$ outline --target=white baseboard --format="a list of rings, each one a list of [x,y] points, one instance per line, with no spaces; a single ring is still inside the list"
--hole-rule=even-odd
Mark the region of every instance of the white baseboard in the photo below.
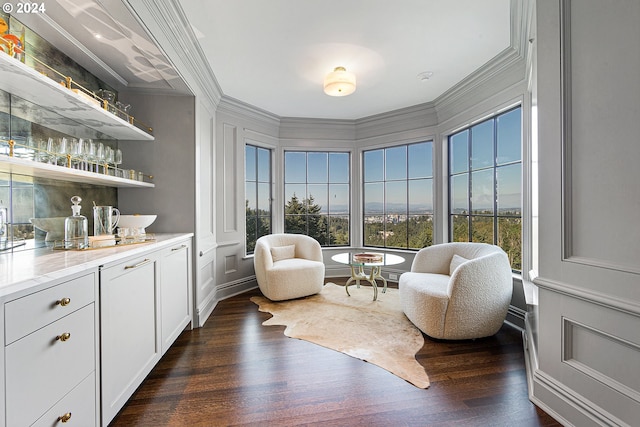
[[[251,290],[257,287],[255,276],[251,276],[251,277],[240,280],[217,285],[215,286],[215,290],[211,292],[205,300],[196,310],[195,323],[198,327],[202,327],[210,316],[217,305],[218,302],[231,297]]]

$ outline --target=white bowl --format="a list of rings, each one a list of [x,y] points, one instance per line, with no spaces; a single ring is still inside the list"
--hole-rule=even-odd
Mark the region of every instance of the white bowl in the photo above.
[[[145,228],[151,225],[156,219],[158,215],[139,215],[120,215],[120,218],[118,222],[117,227],[122,228]]]
[[[30,218],[30,222],[37,228],[46,232],[45,241],[49,242],[57,240],[64,240],[64,227],[65,217],[53,217],[51,218]]]

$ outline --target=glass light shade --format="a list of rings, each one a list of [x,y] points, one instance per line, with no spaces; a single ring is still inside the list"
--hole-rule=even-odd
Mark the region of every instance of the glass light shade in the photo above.
[[[336,67],[333,72],[331,72],[325,77],[324,84],[324,91],[327,95],[334,96],[345,96],[354,92],[356,88],[356,79],[354,74],[346,71],[345,67]]]

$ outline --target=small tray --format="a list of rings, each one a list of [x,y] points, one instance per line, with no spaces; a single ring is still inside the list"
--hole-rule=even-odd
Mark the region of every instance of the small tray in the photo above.
[[[96,250],[109,248],[126,246],[138,244],[142,244],[152,242],[156,240],[155,235],[151,234],[146,234],[143,240],[134,239],[128,238],[123,239],[119,237],[114,237],[115,244],[107,246],[108,245],[98,245],[94,247],[89,247],[81,249],[73,248],[64,248],[64,241],[60,240],[54,241],[53,248],[54,250],[75,251],[79,251]],[[101,242],[98,240],[94,242]]]
[[[353,255],[353,261],[355,262],[370,263],[374,263],[381,262],[385,259],[383,254],[375,253],[359,253]]]

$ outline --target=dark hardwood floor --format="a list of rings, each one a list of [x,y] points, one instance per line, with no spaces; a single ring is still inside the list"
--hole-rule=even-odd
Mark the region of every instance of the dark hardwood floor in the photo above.
[[[561,426],[555,420],[528,401],[521,332],[505,325],[493,338],[455,342],[438,341],[425,337],[425,344],[416,358],[426,369],[431,381],[430,389],[420,389],[371,364],[313,344],[283,336],[284,327],[260,325],[271,315],[259,312],[249,298],[260,293],[256,290],[220,302],[203,328],[183,332],[166,354],[110,425],[117,426],[292,426],[302,425],[333,426],[518,426]]]

